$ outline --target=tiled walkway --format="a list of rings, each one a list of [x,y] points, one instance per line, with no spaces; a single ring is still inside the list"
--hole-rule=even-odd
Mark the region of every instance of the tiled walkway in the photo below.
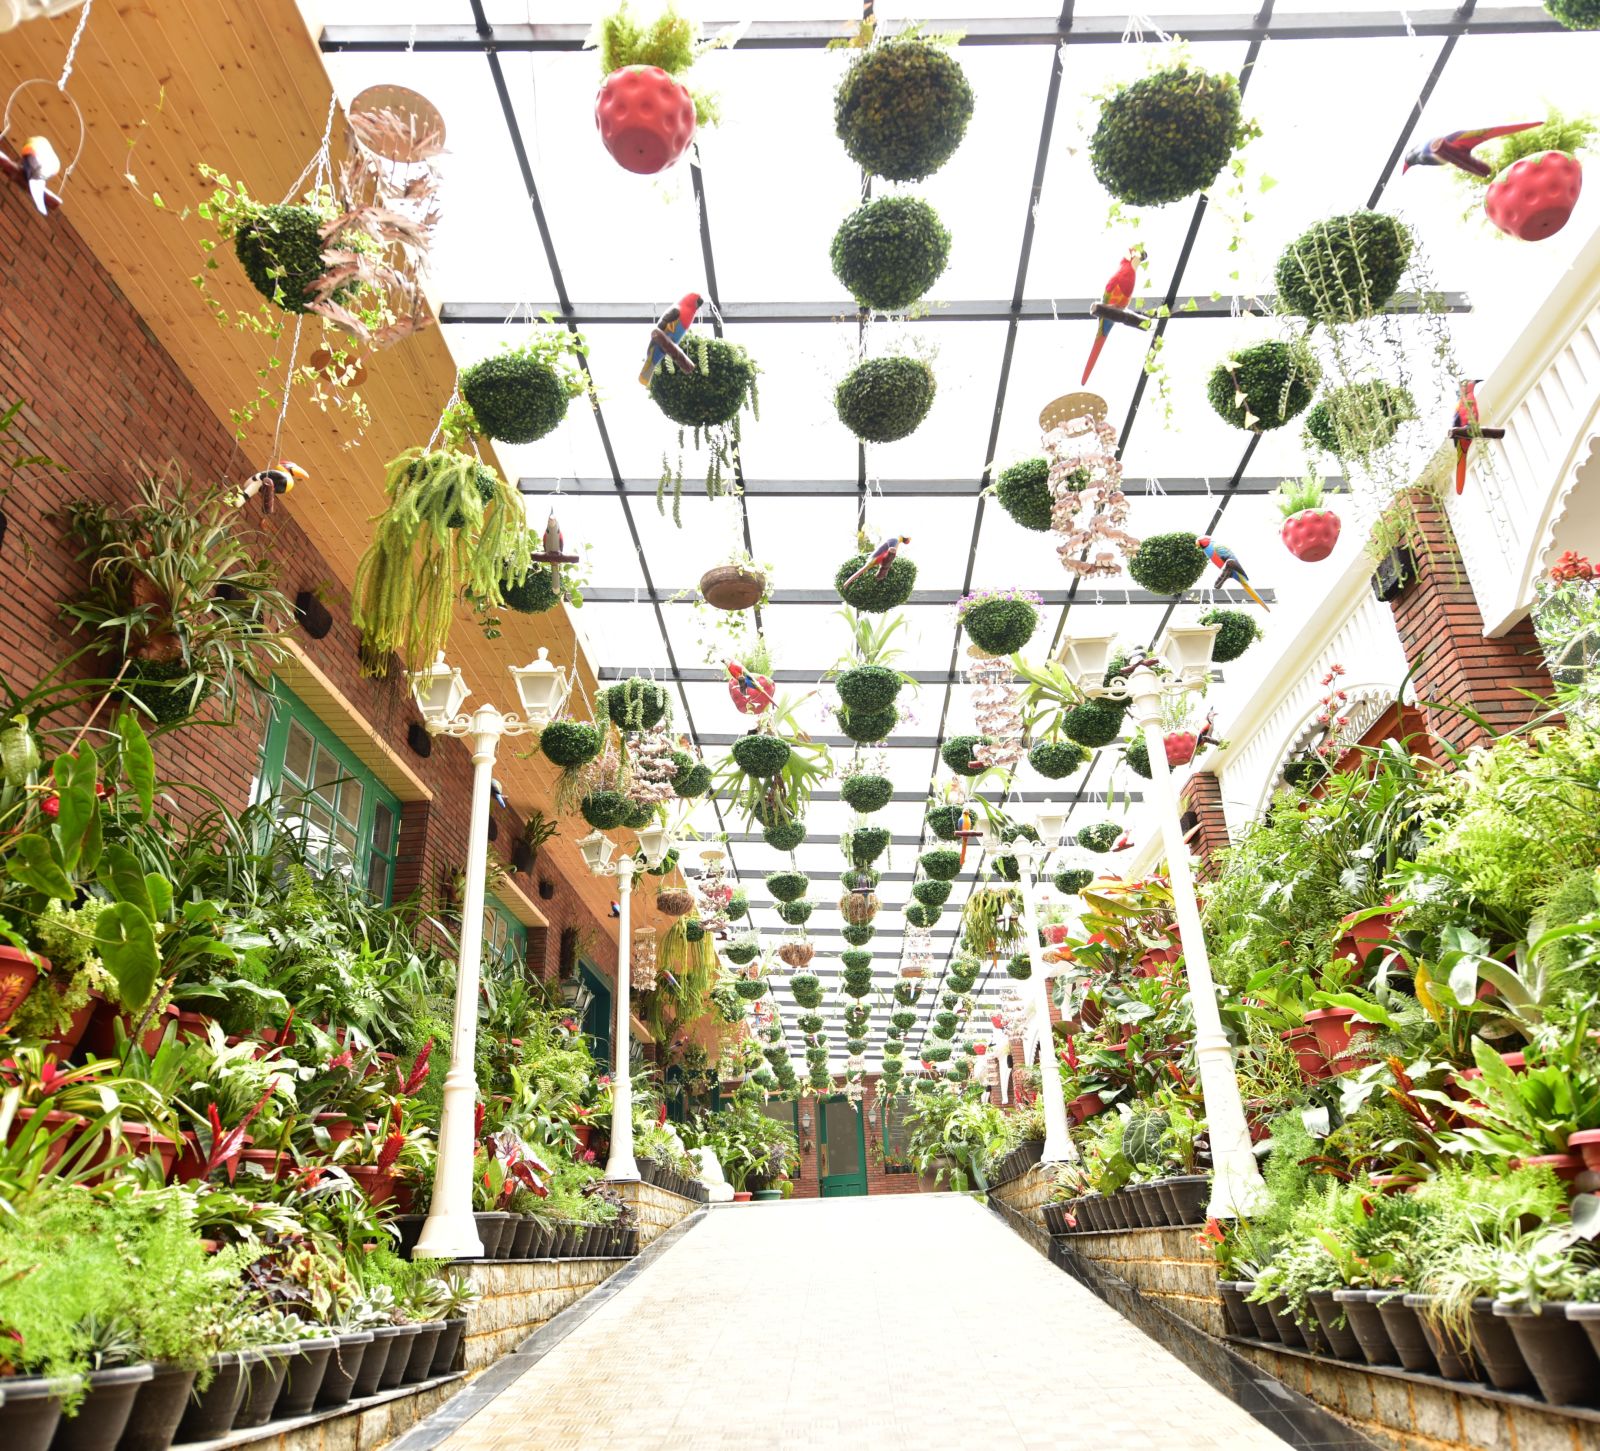
[[[447,1451],[537,1451],[568,1447],[628,1451],[747,1451],[751,1448],[1036,1448],[1040,1451],[1192,1451],[1196,1448],[1283,1449],[1280,1441],[966,1197],[939,1194],[719,1207],[446,1442]]]

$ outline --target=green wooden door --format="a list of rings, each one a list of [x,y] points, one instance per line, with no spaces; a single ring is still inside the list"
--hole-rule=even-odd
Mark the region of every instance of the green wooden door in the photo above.
[[[820,1103],[821,1197],[853,1197],[867,1195],[867,1164],[863,1120],[859,1107],[842,1096],[836,1096]]]

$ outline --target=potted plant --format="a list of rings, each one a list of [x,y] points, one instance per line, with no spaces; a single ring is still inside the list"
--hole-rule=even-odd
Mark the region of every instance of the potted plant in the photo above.
[[[1349,324],[1380,313],[1392,298],[1409,263],[1415,240],[1408,225],[1384,213],[1364,210],[1319,221],[1286,247],[1275,265],[1280,309],[1324,325]]]
[[[901,355],[864,360],[838,383],[833,400],[840,422],[863,442],[888,443],[908,437],[922,423],[933,405],[937,384],[932,368],[921,359]],[[847,602],[868,609],[858,600],[847,596]]]
[[[690,145],[698,125],[716,123],[717,107],[710,94],[692,92],[677,79],[690,69],[699,55],[719,42],[701,42],[698,25],[669,9],[648,26],[635,21],[626,4],[600,21],[598,43],[601,67],[605,77],[595,103],[595,120],[604,147],[622,167],[637,174],[652,175],[674,165]]]
[[[902,312],[926,294],[942,273],[949,257],[950,237],[933,206],[914,196],[885,196],[866,202],[840,224],[830,248],[834,274],[862,307],[881,312]]]
[[[1041,597],[1032,591],[1008,589],[988,589],[969,592],[957,604],[957,616],[968,637],[977,649],[991,656],[1009,656],[1022,651],[1037,629]]]
[[[1115,843],[1121,832],[1117,824],[1112,822],[1102,822],[1083,826],[1079,829],[1075,838],[1078,844],[1087,850],[1098,853],[1108,852]]]
[[[875,772],[852,768],[840,783],[840,795],[842,800],[855,811],[864,814],[873,814],[888,805],[893,795],[893,784],[889,777]]]
[[[894,705],[903,686],[914,683],[911,677],[891,665],[903,652],[889,643],[906,622],[904,615],[891,615],[879,626],[870,616],[847,608],[839,613],[852,630],[853,652],[839,659],[829,671],[842,704],[837,713],[841,729],[857,741],[868,742],[884,738],[899,719]]]
[[[1243,610],[1224,608],[1215,608],[1201,615],[1198,624],[1219,626],[1213,641],[1212,658],[1216,664],[1228,663],[1240,657],[1260,636],[1261,632],[1255,616]],[[1335,532],[1337,532],[1337,520],[1335,516]]]
[[[861,48],[835,93],[835,129],[848,154],[865,172],[896,181],[916,181],[937,171],[960,145],[973,111],[973,93],[962,69],[948,47],[911,34],[882,38],[865,26],[855,42]]]
[[[747,553],[739,552],[730,557],[727,561],[708,570],[701,577],[698,588],[702,599],[715,609],[732,613],[758,607],[767,600],[768,572],[755,563]],[[764,681],[763,688],[770,689],[771,681]]]
[[[1292,418],[1305,411],[1321,378],[1320,369],[1306,344],[1267,341],[1237,350],[1214,368],[1208,381],[1208,398],[1217,414],[1235,427],[1258,433],[1284,426]]]
[[[914,589],[917,573],[916,565],[901,549],[895,552],[886,571],[878,569],[864,570],[870,558],[871,542],[862,535],[858,537],[859,552],[840,565],[835,576],[835,586],[846,606],[861,612],[883,613],[905,604]]]
[[[724,494],[723,470],[736,465],[740,440],[740,413],[747,407],[758,420],[757,365],[742,346],[701,334],[691,334],[682,339],[682,350],[693,366],[693,371],[684,370],[669,356],[656,367],[649,380],[650,395],[662,412],[679,427],[679,462],[674,470],[665,461],[657,492],[658,510],[665,512],[665,491],[672,489],[674,522],[681,527],[684,430],[691,430],[694,446],[707,448],[706,496],[713,499]]]
[[[1285,518],[1279,536],[1291,554],[1304,562],[1320,562],[1331,555],[1339,537],[1341,522],[1335,511],[1324,507],[1324,488],[1322,480],[1313,472],[1301,478],[1283,481],[1278,488],[1278,505]],[[1224,661],[1233,657],[1218,653],[1223,644],[1223,632],[1219,631],[1214,645],[1213,660]],[[1254,625],[1253,617],[1237,612],[1246,619]],[[1202,622],[1210,622],[1212,617],[1206,616]]]
[[[1001,471],[990,491],[1010,517],[1023,528],[1036,532],[1047,532],[1052,528],[1054,498],[1049,485],[1049,461],[1040,455],[1014,463]]]
[[[579,362],[585,346],[583,337],[547,320],[545,327],[530,329],[529,339],[513,349],[509,345],[461,371],[458,381],[460,400],[448,415],[445,432],[453,443],[472,433],[510,444],[531,444],[554,430],[566,416],[570,400],[586,392],[586,377]]]
[[[1370,464],[1374,456],[1393,442],[1403,424],[1417,417],[1415,402],[1409,390],[1377,379],[1346,384],[1327,391],[1306,415],[1305,428],[1307,437],[1316,445],[1346,462]],[[1320,510],[1320,480],[1313,496],[1307,481],[1302,499],[1280,500],[1280,506],[1289,514],[1288,502],[1296,502],[1300,509]],[[1287,521],[1284,540],[1288,543]]]
[[[1474,155],[1488,166],[1487,175],[1461,173],[1466,183],[1484,187],[1484,212],[1500,232],[1521,240],[1539,241],[1562,229],[1575,208],[1582,187],[1581,153],[1591,147],[1598,127],[1590,117],[1568,118],[1552,110],[1544,124],[1508,135]],[[1555,0],[1548,8],[1564,23],[1571,23],[1563,17],[1576,14],[1582,0]]]

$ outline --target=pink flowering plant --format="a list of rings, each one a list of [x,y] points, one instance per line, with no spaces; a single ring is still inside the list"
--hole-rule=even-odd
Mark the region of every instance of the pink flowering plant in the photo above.
[[[1038,627],[1043,600],[1035,591],[1008,589],[973,590],[956,603],[957,618],[973,644],[985,653],[994,656],[1014,655],[1027,645]]]

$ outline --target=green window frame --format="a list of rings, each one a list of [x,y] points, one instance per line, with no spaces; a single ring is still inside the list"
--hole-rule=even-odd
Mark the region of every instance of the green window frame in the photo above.
[[[909,1174],[917,1172],[904,1154],[905,1134],[905,1108],[900,1095],[879,1096],[878,1105],[883,1161],[883,1173],[888,1174]]]
[[[276,678],[272,686],[271,715],[262,748],[255,793],[257,802],[275,797],[278,817],[307,842],[313,859],[325,868],[340,873],[385,906],[392,900],[402,803],[305,703]]]
[[[502,902],[491,895],[486,895],[483,915],[482,960],[495,963],[509,972],[519,975],[524,973],[527,961],[527,928]]]
[[[580,960],[579,969],[580,980],[590,989],[591,999],[585,1012],[582,1029],[590,1044],[591,1054],[602,1073],[610,1073],[612,1056],[612,1018],[614,1003],[611,988],[594,968]]]

